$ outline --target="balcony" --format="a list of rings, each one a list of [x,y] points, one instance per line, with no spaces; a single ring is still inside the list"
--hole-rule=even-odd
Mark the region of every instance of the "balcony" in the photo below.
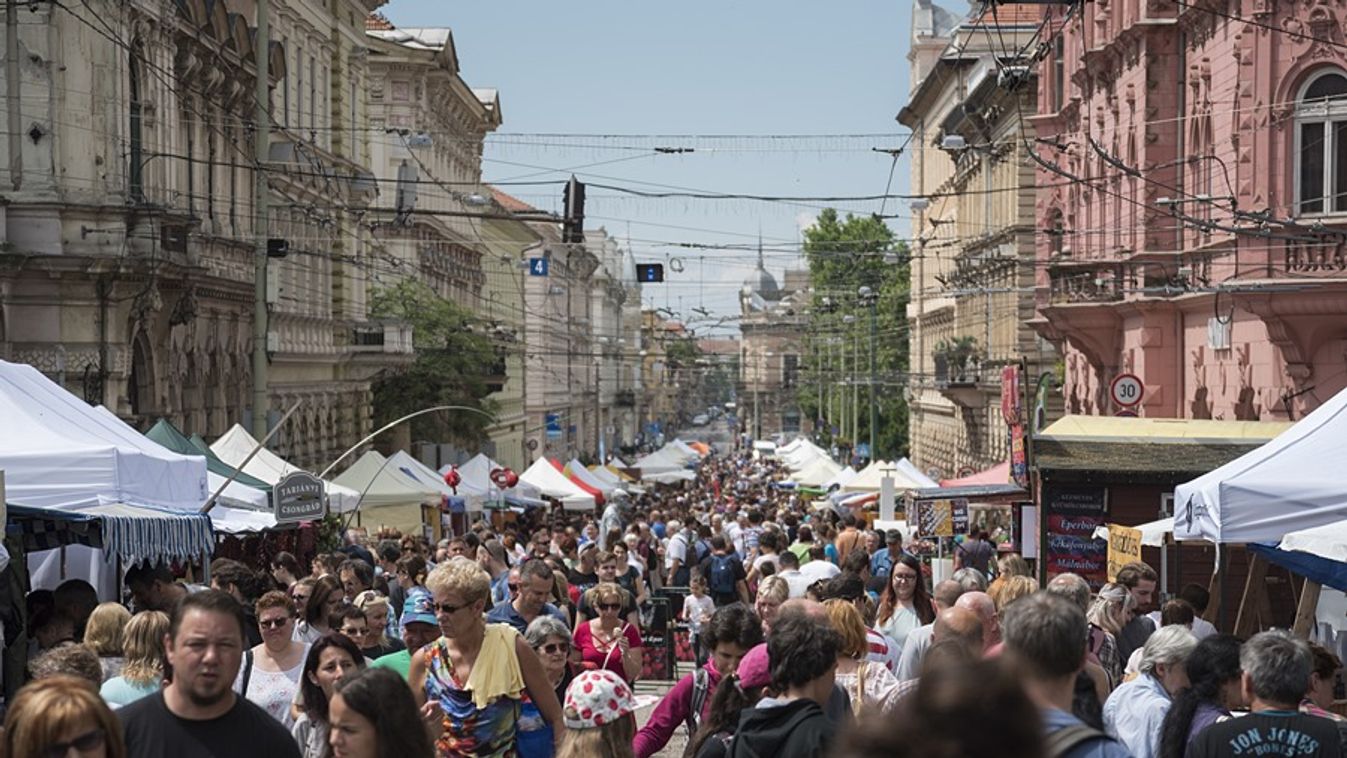
[[[363,324],[352,328],[351,344],[353,352],[363,354],[402,354],[409,355],[413,353],[413,327],[409,324],[397,322],[380,324]]]
[[[614,395],[614,405],[617,407],[627,408],[634,407],[636,402],[636,395],[634,390],[619,390]]]
[[[932,354],[934,367],[936,389],[948,400],[962,407],[979,407],[986,404],[988,392],[981,387],[982,352],[974,337],[958,337],[951,341],[943,340],[937,344]]]
[[[1050,276],[1050,304],[1057,305],[1092,304],[1117,302],[1123,300],[1125,288],[1121,265],[1080,270],[1053,271]]]

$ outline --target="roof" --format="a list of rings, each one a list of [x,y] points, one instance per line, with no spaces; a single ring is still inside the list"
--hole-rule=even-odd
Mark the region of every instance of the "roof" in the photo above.
[[[368,15],[366,19],[366,31],[391,31],[395,29],[394,25],[382,14],[377,12],[373,12]]]
[[[452,45],[452,30],[446,27],[396,28],[389,22],[387,28],[377,27],[372,29],[370,19],[367,18],[366,25],[367,35],[375,37],[410,48],[437,51],[443,50],[447,45]]]
[[[724,338],[709,338],[698,340],[698,347],[703,353],[717,355],[737,355],[740,347],[740,341],[736,339]]]
[[[537,209],[522,201],[506,193],[495,187],[490,187],[494,200],[504,209],[511,212],[521,212],[536,211]]]
[[[1271,439],[1292,426],[1291,422],[1205,420],[1198,419],[1144,418],[1105,416],[1068,415],[1050,425],[1035,436],[1035,441],[1051,438],[1063,441],[1091,440],[1117,442],[1151,442],[1259,444]]]
[[[1092,416],[1067,416],[1049,426],[1032,440],[1033,464],[1046,478],[1105,479],[1112,481],[1141,481],[1176,484],[1219,467],[1265,443],[1289,427],[1290,423]],[[1045,472],[1067,472],[1066,478]]]

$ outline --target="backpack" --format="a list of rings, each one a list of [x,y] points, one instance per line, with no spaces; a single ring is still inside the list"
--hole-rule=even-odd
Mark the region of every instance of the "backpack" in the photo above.
[[[705,668],[697,668],[693,673],[693,687],[691,695],[690,706],[685,723],[689,746],[698,727],[702,710],[706,701],[709,690],[709,676]]]
[[[1057,730],[1047,735],[1046,745],[1047,749],[1046,754],[1050,758],[1060,758],[1066,755],[1071,751],[1089,741],[1097,739],[1108,739],[1104,733],[1092,727],[1082,724],[1075,724]]]
[[[713,595],[720,597],[736,594],[736,576],[734,570],[734,557],[729,555],[713,555],[710,560],[708,585]]]

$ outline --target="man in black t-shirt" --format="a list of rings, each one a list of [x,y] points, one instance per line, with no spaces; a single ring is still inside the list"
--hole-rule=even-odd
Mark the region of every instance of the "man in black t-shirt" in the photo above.
[[[1342,754],[1338,730],[1334,722],[1324,718],[1300,713],[1296,708],[1309,686],[1313,660],[1308,644],[1282,631],[1268,631],[1256,635],[1241,647],[1241,682],[1244,695],[1251,703],[1250,715],[1219,722],[1202,731],[1191,743],[1187,752],[1188,758],[1224,758],[1228,756],[1303,756],[1307,758],[1339,758]]]
[[[244,614],[242,605],[229,594],[216,590],[207,590],[184,597],[173,610],[166,652],[172,680],[161,690],[118,711],[124,729],[127,754],[141,758],[300,758],[298,745],[283,726],[260,707],[237,695],[231,690],[242,661],[244,646]]]
[[[746,579],[747,575],[741,559],[729,550],[729,544],[722,535],[715,535],[710,542],[710,553],[700,562],[699,571],[705,580],[708,592],[717,608],[736,602],[741,602],[751,606],[751,600],[748,594]]]

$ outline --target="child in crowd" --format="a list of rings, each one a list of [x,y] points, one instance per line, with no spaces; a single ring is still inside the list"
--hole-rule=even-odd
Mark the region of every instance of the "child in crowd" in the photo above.
[[[705,664],[707,654],[700,642],[702,627],[715,611],[714,600],[708,595],[705,578],[699,574],[694,574],[689,583],[691,594],[684,602],[679,619],[688,624],[690,635],[690,643],[695,653],[697,667],[699,668]]]

